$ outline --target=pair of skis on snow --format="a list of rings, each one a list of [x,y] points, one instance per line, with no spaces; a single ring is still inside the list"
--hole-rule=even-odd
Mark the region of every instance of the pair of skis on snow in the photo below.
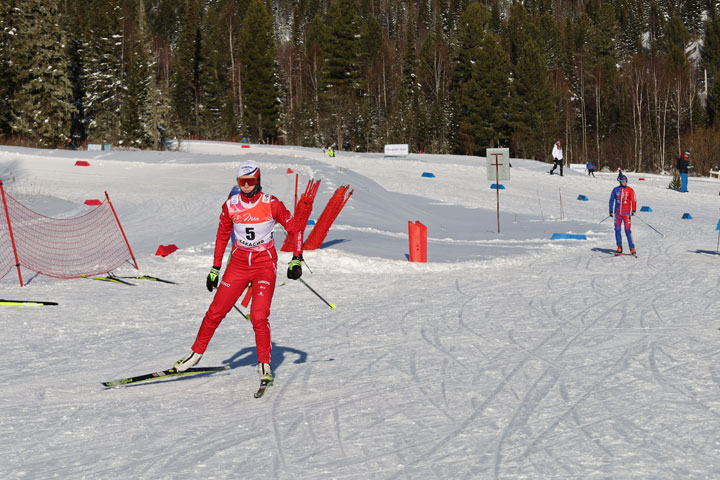
[[[192,367],[184,371],[180,372],[173,367],[169,369],[145,374],[136,376],[103,382],[101,382],[104,387],[109,388],[117,388],[136,384],[140,383],[166,379],[176,377],[184,377],[205,374],[211,374],[225,371],[231,368],[228,364],[223,366],[197,367]],[[258,390],[254,395],[255,399],[263,396],[267,388],[273,384],[273,380],[262,379]]]
[[[90,277],[83,275],[81,277],[93,280],[104,281],[114,283],[118,283],[132,286],[136,285],[124,279],[140,279],[154,281],[163,283],[174,284],[178,283],[156,277],[147,275],[135,276],[117,276],[111,273],[104,277]]]

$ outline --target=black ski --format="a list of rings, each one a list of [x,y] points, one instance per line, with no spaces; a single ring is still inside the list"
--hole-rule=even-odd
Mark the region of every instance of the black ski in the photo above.
[[[81,275],[82,278],[85,278],[93,280],[106,281],[108,282],[119,283],[127,285],[134,286],[135,284],[128,282],[117,277],[112,276],[100,277],[89,277],[85,275]]]
[[[229,364],[224,366],[208,367],[192,367],[182,372],[176,371],[174,367],[166,370],[130,377],[100,383],[107,388],[120,387],[147,381],[164,379],[172,377],[196,375],[224,371],[230,368]]]
[[[264,394],[266,390],[268,387],[273,385],[273,380],[271,379],[261,379],[260,386],[258,390],[254,395],[254,398],[261,398]]]
[[[45,301],[40,301],[18,300],[14,300],[0,299],[0,305],[19,306],[40,306],[55,305],[59,304],[55,302]]]
[[[153,281],[171,284],[179,284],[176,282],[166,280],[156,277],[147,275],[135,276],[117,276],[111,275],[111,278],[130,279],[140,279]]]

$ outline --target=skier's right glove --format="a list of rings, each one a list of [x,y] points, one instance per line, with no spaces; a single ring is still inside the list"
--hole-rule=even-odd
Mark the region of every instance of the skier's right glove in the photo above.
[[[210,272],[207,277],[206,283],[207,289],[211,292],[217,288],[220,270],[220,266],[213,266]]]
[[[613,213],[611,212],[609,212],[609,217],[613,217]]]

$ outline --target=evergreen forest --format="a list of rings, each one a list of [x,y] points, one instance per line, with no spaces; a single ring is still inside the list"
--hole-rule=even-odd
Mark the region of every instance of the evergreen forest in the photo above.
[[[670,171],[680,153],[690,149],[697,173],[706,175],[720,164],[720,21],[719,0],[487,0],[0,0],[0,143],[52,147],[74,144],[107,143],[126,148],[162,148],[167,138],[226,140],[298,145],[350,151],[382,151],[385,144],[408,144],[411,152],[483,155],[487,147],[509,147],[511,156],[549,161],[554,141],[563,141],[566,161],[634,171]]]

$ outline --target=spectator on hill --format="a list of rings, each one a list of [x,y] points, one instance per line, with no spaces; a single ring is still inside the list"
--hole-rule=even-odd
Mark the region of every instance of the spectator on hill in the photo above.
[[[678,158],[677,165],[677,169],[680,175],[681,183],[680,192],[687,193],[688,179],[689,169],[694,168],[694,165],[689,164],[690,151],[686,151]]]
[[[594,173],[595,171],[595,166],[593,162],[589,162],[586,164],[586,168],[589,176],[592,175],[592,177],[595,177]]]
[[[555,144],[552,151],[552,155],[554,164],[553,168],[548,172],[552,175],[556,168],[559,166],[560,176],[563,176],[563,154],[561,142],[558,140]]]

